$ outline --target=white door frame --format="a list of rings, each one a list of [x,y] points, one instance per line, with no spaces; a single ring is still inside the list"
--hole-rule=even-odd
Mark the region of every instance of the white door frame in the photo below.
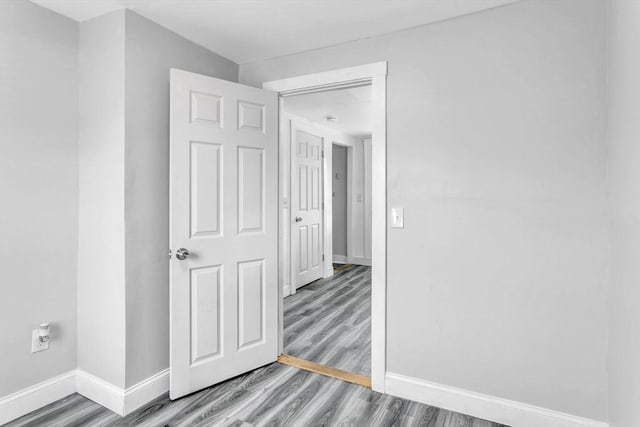
[[[277,80],[263,83],[263,88],[276,92],[283,96],[370,84],[372,88],[372,259],[372,298],[371,323],[372,339],[371,370],[372,390],[385,393],[386,353],[386,225],[387,210],[386,199],[386,87],[387,61]],[[291,218],[284,218],[290,213],[288,202],[281,201],[279,211],[281,227],[288,226]],[[280,335],[279,339],[280,353],[283,349],[283,299],[279,299]],[[287,134],[291,131],[280,127],[280,145],[288,141]],[[283,194],[283,180],[281,175],[280,180],[280,194]],[[281,99],[279,114],[283,116],[283,104]],[[286,161],[280,157],[280,171]],[[283,286],[279,286],[281,293]]]

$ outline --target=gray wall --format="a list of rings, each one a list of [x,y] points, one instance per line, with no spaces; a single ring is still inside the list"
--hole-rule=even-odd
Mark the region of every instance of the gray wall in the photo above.
[[[612,210],[612,269],[610,296],[609,369],[609,420],[612,427],[640,426],[640,311],[637,306],[640,300],[640,80],[637,73],[640,68],[640,3],[635,1],[613,0],[609,13],[610,42],[609,73],[609,169]]]
[[[388,205],[405,208],[405,229],[388,229],[388,371],[601,420],[606,419],[606,288],[608,257],[608,220],[605,190],[604,140],[605,136],[605,3],[598,0],[525,1],[398,33],[240,66],[240,82],[260,86],[264,81],[384,60],[389,61],[388,89]]]
[[[125,30],[124,11],[118,11],[80,23],[80,94],[79,149],[80,217],[78,273],[78,367],[119,387],[125,387],[125,248],[124,242],[125,224],[125,121],[125,69],[124,64]]]
[[[343,146],[332,144],[332,175],[331,179],[332,185],[333,202],[332,206],[333,246],[333,254],[338,255],[347,256],[347,200],[348,196],[347,175],[348,148]]]
[[[232,81],[238,81],[238,65],[189,41],[133,12],[126,11],[126,148],[125,165],[126,193],[125,204],[126,238],[126,267],[127,335],[126,344],[127,362],[126,385],[130,386],[168,367],[169,361],[169,158],[169,68],[177,68]]]
[[[20,0],[4,0],[1,6],[0,23],[0,268],[2,272],[0,306],[0,397],[73,369],[76,365],[76,270],[78,215],[78,130],[78,27],[75,22],[29,2]],[[31,330],[48,321],[52,322],[52,340],[49,351],[31,354]]]
[[[2,270],[7,272],[6,283],[15,283],[13,298],[2,299],[3,324],[17,327],[2,329],[0,352],[0,397],[77,367],[120,387],[130,386],[168,367],[168,315],[169,70],[171,66],[237,82],[239,66],[129,11],[118,11],[79,24],[28,1],[12,0],[2,3],[0,50],[0,81],[12,83],[0,86],[2,103],[0,172],[7,174],[0,189],[2,203],[15,209],[0,209]],[[30,349],[31,330],[44,320],[54,322],[51,350],[32,355]]]

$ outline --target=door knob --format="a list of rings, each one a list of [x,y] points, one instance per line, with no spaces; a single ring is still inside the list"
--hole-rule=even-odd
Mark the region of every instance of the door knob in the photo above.
[[[184,260],[188,258],[189,258],[190,254],[189,250],[185,248],[181,248],[176,251],[176,258],[179,260]]]
[[[295,222],[301,222],[303,220],[302,217],[296,217],[295,220]]]

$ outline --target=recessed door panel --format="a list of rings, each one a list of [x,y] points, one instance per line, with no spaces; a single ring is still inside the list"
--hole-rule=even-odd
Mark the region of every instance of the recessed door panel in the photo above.
[[[299,273],[304,273],[308,271],[309,266],[308,261],[309,263],[308,251],[309,247],[308,242],[308,226],[304,225],[298,227],[298,244],[299,242],[298,251],[299,255],[298,270]]]
[[[247,129],[260,131],[264,133],[265,129],[265,106],[260,104],[253,103],[245,101],[238,101],[238,129]]]
[[[308,184],[308,167],[305,165],[299,165],[298,170],[298,181],[299,185],[298,194],[299,194],[298,199],[299,200],[298,209],[300,211],[307,211],[308,209],[309,200],[308,193],[309,189]]]
[[[239,228],[239,233],[263,231],[264,203],[264,150],[260,148],[238,147],[238,186],[239,216],[238,220]]]
[[[246,347],[260,343],[263,339],[264,317],[264,260],[250,261],[238,263],[238,319],[239,331],[238,348],[242,349]]]
[[[311,227],[311,240],[310,244],[311,250],[311,267],[316,268],[320,265],[321,257],[321,247],[320,224],[313,224]]]
[[[214,126],[221,127],[223,126],[222,117],[222,96],[196,92],[191,92],[191,116],[190,118],[192,123],[197,122],[203,122]]]
[[[315,160],[319,160],[320,158],[320,148],[319,146],[314,144],[314,145],[311,146],[311,158]]]
[[[297,151],[298,157],[303,158],[307,158],[308,156],[308,142],[306,141],[299,141],[297,144],[298,149]]]
[[[197,237],[216,236],[220,235],[221,227],[220,221],[221,217],[221,187],[222,183],[221,166],[221,156],[222,146],[218,144],[196,141],[191,141],[190,146],[190,236]]]
[[[190,285],[191,339],[191,363],[193,364],[214,358],[221,355],[220,331],[222,314],[221,307],[222,266],[203,267],[191,270]]]
[[[321,188],[320,177],[320,167],[314,166],[310,168],[311,175],[309,191],[311,196],[311,209],[316,210],[320,210],[320,192]]]

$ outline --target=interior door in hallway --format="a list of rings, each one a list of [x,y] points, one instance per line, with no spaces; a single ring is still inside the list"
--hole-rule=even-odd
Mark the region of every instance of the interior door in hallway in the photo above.
[[[296,289],[324,276],[323,275],[324,259],[323,249],[324,245],[323,214],[323,138],[294,127],[292,144],[293,172],[291,189],[293,210],[292,243],[294,258]]]
[[[171,70],[170,123],[171,127],[170,156],[170,242],[173,254],[170,264],[170,397],[174,399],[275,361],[278,355],[277,219],[278,127],[277,95],[271,92],[179,70]]]

